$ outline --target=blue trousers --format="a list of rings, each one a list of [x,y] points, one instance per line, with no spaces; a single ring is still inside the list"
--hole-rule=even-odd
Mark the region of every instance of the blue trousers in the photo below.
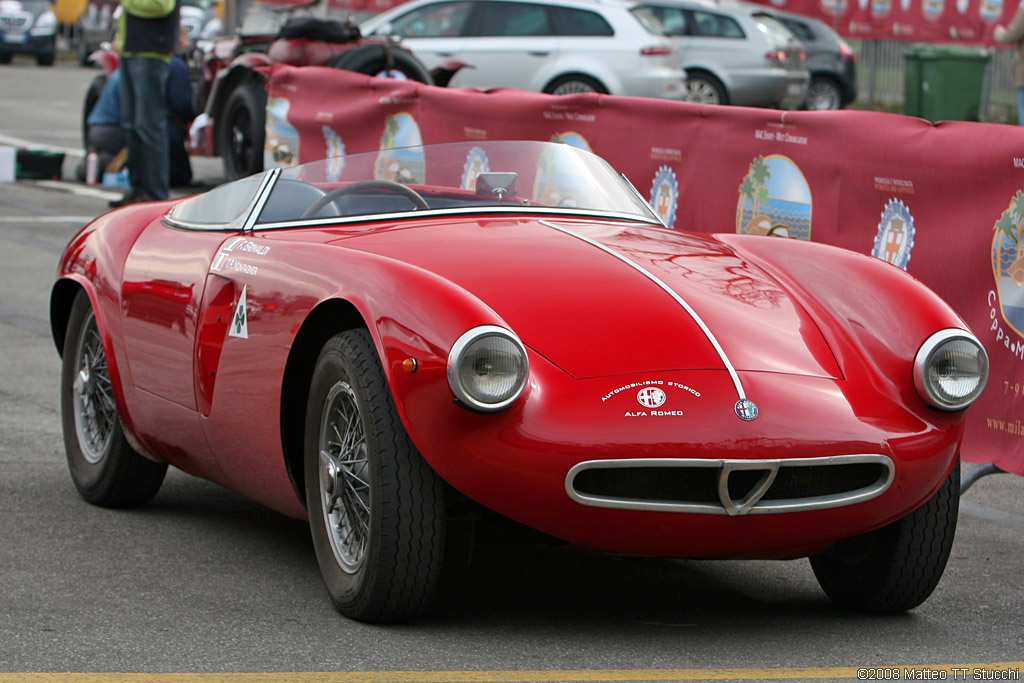
[[[128,161],[131,184],[134,191],[147,193],[155,199],[166,199],[169,195],[169,153],[167,143],[167,117],[166,79],[168,63],[160,59],[147,57],[127,56],[120,61],[121,77],[120,101],[122,126],[128,151]]]

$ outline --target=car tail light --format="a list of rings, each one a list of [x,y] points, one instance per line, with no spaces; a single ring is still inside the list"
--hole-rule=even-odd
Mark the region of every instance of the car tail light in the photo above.
[[[806,51],[801,51],[799,54],[799,59],[801,63],[805,63],[807,59],[807,55]]]
[[[783,50],[779,50],[775,51],[772,51],[765,54],[765,59],[770,62],[778,62],[782,63],[787,61],[787,53]]]
[[[946,329],[933,334],[921,347],[916,356],[913,371],[915,386],[923,399],[932,406],[941,410],[950,411],[962,410],[972,403],[981,393],[988,379],[989,365],[987,354],[978,340],[967,332],[954,329]]]
[[[640,54],[643,56],[665,56],[673,54],[673,49],[668,46],[647,46],[640,49]]]
[[[852,61],[856,61],[856,54],[850,46],[845,40],[840,39],[839,44],[839,51],[841,56],[848,59]]]

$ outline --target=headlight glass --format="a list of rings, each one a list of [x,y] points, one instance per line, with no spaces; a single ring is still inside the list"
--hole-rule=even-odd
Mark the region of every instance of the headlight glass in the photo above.
[[[33,35],[48,35],[56,32],[57,24],[57,18],[53,11],[48,10],[40,14],[30,32]]]
[[[449,355],[447,373],[449,384],[457,399],[472,409],[491,412],[503,409],[518,397],[525,386],[528,373],[528,361],[525,348],[518,338],[507,330],[496,326],[482,326],[470,330],[457,340]]]
[[[940,331],[933,335],[923,344],[916,357],[914,371],[915,385],[920,395],[931,405],[942,410],[952,411],[965,409],[982,393],[988,377],[989,367],[987,354],[978,340],[967,332],[950,329]]]

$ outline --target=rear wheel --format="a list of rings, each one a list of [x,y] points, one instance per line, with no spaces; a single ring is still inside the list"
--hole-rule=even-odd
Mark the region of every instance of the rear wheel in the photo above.
[[[604,86],[594,79],[587,76],[575,74],[560,77],[548,85],[544,90],[545,93],[556,95],[565,95],[585,93],[590,93],[607,94],[608,92]]]
[[[112,385],[103,344],[88,296],[82,291],[77,295],[71,311],[63,353],[61,392],[62,423],[66,454],[72,479],[81,496],[92,504],[110,507],[133,507],[143,505],[154,497],[163,482],[168,464],[153,462],[131,449],[122,431],[112,390]]]
[[[688,102],[699,104],[728,104],[728,97],[724,87],[718,79],[708,73],[700,72],[688,73],[686,87]]]
[[[222,123],[219,127],[220,138],[218,145],[222,155],[225,178],[229,181],[248,176],[263,170],[263,152],[265,137],[265,121],[266,91],[257,83],[250,80],[239,84],[231,93],[224,108]]]
[[[306,498],[312,538],[320,569],[332,601],[342,614],[360,621],[385,622],[409,619],[424,610],[436,589],[442,566],[446,523],[442,483],[411,442],[399,418],[370,335],[366,330],[353,330],[333,336],[322,349],[315,368],[307,405],[304,461]]]
[[[922,506],[902,519],[875,531],[839,541],[823,554],[810,558],[812,568],[819,583],[831,600],[845,609],[869,613],[896,613],[915,608],[927,599],[939,582],[950,554],[957,523],[959,500],[960,465],[958,460],[949,477],[936,494]]]
[[[423,83],[432,84],[431,76],[424,65],[412,55],[399,48],[377,44],[359,46],[337,54],[327,66],[378,77],[417,81]]]
[[[812,78],[804,105],[807,110],[837,110],[842,108],[842,94],[838,83],[834,80],[827,77],[816,76]]]
[[[0,64],[8,64],[11,62],[13,55],[10,53],[2,53],[0,56]]]

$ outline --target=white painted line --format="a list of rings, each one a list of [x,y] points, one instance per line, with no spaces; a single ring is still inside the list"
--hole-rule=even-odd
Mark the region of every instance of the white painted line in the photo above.
[[[60,152],[71,156],[84,157],[84,150],[80,148],[71,148],[46,144],[6,135],[0,133],[0,144],[18,147],[33,150],[41,150],[53,152]]]
[[[106,190],[77,183],[61,181],[42,180],[38,181],[34,181],[34,184],[41,187],[63,191],[79,196],[84,196],[100,198],[106,200],[120,199],[127,190],[127,188],[116,190]]]

